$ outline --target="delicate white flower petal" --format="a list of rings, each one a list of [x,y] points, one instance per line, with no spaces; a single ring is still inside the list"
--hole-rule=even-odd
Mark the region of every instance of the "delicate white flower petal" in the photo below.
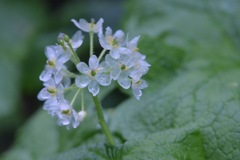
[[[97,33],[100,32],[101,28],[102,30],[102,25],[104,21],[101,17],[95,25],[94,24],[93,32]]]
[[[140,36],[138,36],[134,38],[128,43],[127,42],[127,47],[131,50],[133,51],[136,50],[137,46]]]
[[[114,68],[119,67],[118,62],[117,60],[113,58],[109,55],[109,54],[105,56],[105,58],[106,62],[109,67]]]
[[[95,77],[98,83],[103,86],[107,86],[111,84],[111,78],[109,74],[101,73],[99,75],[98,73]]]
[[[98,83],[96,82],[98,81],[94,81],[92,80],[88,86],[89,93],[90,91],[93,95],[94,96],[95,96],[99,93],[100,89],[100,87]]]
[[[58,116],[59,120],[58,118],[58,125],[62,126],[62,125],[66,126],[64,125],[69,125],[71,122],[71,117],[67,115],[61,114],[61,112]]]
[[[135,98],[139,100],[142,95],[142,91],[139,89],[133,88],[132,91],[133,89],[133,93],[135,97]]]
[[[53,73],[53,71],[49,69],[45,69],[47,70],[43,70],[39,77],[40,80],[44,82],[48,81],[51,77]]]
[[[71,54],[64,52],[66,53],[63,53],[58,57],[57,62],[60,67],[61,69],[62,67],[62,65],[68,61],[69,59],[70,61]],[[57,67],[57,66],[56,65],[56,67]]]
[[[74,25],[80,29],[81,29],[80,24],[79,26],[79,21],[78,23],[75,19],[71,19],[71,20],[74,24]]]
[[[43,88],[39,93],[37,97],[39,100],[47,100],[47,99],[51,98],[51,94],[47,91],[47,88]]]
[[[125,35],[123,31],[121,30],[117,30],[113,36],[114,37],[116,38],[118,43],[120,43],[124,42],[124,35]]]
[[[105,37],[112,37],[112,29],[109,27],[106,28]]]
[[[139,82],[137,88],[139,89],[143,89],[148,87],[148,85],[147,81],[143,80],[140,80],[140,84]]]
[[[110,50],[110,55],[113,57],[111,58],[118,59],[120,57],[120,53],[118,49],[114,48],[115,49]]]
[[[54,76],[54,81],[55,79],[56,84],[59,84],[63,78],[63,76],[61,72],[61,71],[57,72],[56,72]]]
[[[110,72],[110,74],[112,78],[112,79],[116,80],[119,76],[121,72],[121,69],[119,68],[113,68]]]
[[[47,48],[46,46],[45,53],[45,54],[49,61],[50,60],[56,59],[56,58],[58,55],[55,51],[53,47],[52,46],[48,46]]]
[[[141,74],[143,73],[137,70],[132,70],[129,74],[130,77],[135,81],[139,81],[143,74]]]
[[[78,113],[73,109],[72,112],[72,124],[73,128],[77,128],[79,125],[80,124],[79,117]]]
[[[71,44],[74,49],[78,48],[82,45],[83,41],[83,37],[85,36],[83,36],[81,31],[80,30],[76,32],[71,39]]]
[[[125,89],[126,89],[130,88],[131,84],[130,80],[126,74],[125,73],[121,73],[118,78],[117,80],[120,86],[121,86]]]
[[[76,85],[81,88],[85,88],[91,81],[91,78],[86,75],[81,75],[79,76],[75,79],[75,81]]]
[[[91,31],[91,24],[89,23],[84,19],[80,19],[79,22],[79,26],[81,30],[87,32]]]
[[[96,55],[92,55],[89,60],[89,66],[91,70],[96,70],[97,69],[99,65],[98,58],[97,59]]]
[[[87,74],[91,71],[87,64],[83,63],[85,62],[81,62],[76,65],[78,66],[76,66],[79,71],[84,74]]]
[[[71,107],[68,103],[64,102],[59,105],[59,109],[62,111],[69,110],[71,109]]]
[[[64,77],[62,83],[64,87],[65,88],[69,87],[71,84],[71,79],[68,77]]]

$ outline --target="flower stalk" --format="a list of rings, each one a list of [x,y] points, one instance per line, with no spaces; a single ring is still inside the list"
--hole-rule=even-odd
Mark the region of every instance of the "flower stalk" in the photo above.
[[[95,105],[98,118],[98,120],[103,132],[105,135],[109,144],[113,146],[114,146],[115,143],[112,135],[108,127],[104,118],[101,105],[97,96],[93,96],[92,95],[93,99]]]

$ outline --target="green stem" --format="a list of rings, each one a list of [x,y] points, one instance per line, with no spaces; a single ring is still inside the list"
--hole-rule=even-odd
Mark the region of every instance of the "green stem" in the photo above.
[[[81,95],[81,104],[82,110],[83,112],[85,108],[84,103],[84,90],[82,90]]]
[[[93,98],[97,113],[99,123],[101,126],[102,130],[104,133],[106,137],[109,144],[113,146],[114,146],[115,142],[114,141],[111,133],[105,121],[103,114],[101,105],[97,96],[92,96]]]
[[[90,36],[90,58],[93,54],[93,37],[94,39],[93,35],[94,37],[94,32],[91,31],[89,32]]]
[[[81,89],[80,87],[75,94],[70,104],[72,106],[74,103]]]
[[[106,49],[103,49],[103,50],[100,54],[98,58],[99,63],[100,61],[106,52]]]
[[[67,75],[68,77],[75,78],[77,77],[77,75],[73,73],[66,69],[62,69],[62,71],[64,71]]]
[[[81,62],[80,61],[80,60],[78,56],[77,55],[77,54],[72,47],[73,46],[69,43],[71,42],[69,42],[67,43],[70,49],[70,50],[72,53],[71,59],[74,64],[76,65]]]

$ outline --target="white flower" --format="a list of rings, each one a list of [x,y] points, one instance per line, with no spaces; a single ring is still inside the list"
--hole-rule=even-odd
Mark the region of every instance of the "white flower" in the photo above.
[[[105,60],[106,60],[106,64],[111,68],[110,72],[111,78],[118,81],[119,85],[121,85],[124,89],[128,89],[131,85],[131,82],[129,78],[129,73],[134,65],[134,58],[127,54],[122,54],[119,59],[115,59],[110,56],[111,55],[106,55]]]
[[[97,95],[100,89],[100,88],[99,84],[105,86],[106,86],[110,85],[111,81],[110,75],[105,73],[105,67],[104,63],[99,64],[97,57],[94,55],[92,55],[89,60],[89,66],[83,62],[80,62],[77,66],[77,68],[83,75],[78,76],[75,80],[77,86],[81,88],[86,88],[84,87],[88,86],[88,90],[95,96]]]
[[[132,80],[132,89],[133,93],[137,100],[138,99],[139,100],[142,95],[142,93],[141,89],[147,88],[148,86],[147,82],[145,80],[141,80],[137,81]]]
[[[73,35],[71,39],[69,39],[71,45],[74,50],[75,50],[81,46],[82,45],[84,36],[83,36],[81,31],[80,30],[78,31]],[[65,33],[64,35],[64,33],[60,33],[58,36],[58,39],[62,39],[64,40]],[[68,49],[69,47],[65,41],[64,44]]]
[[[48,81],[44,82],[43,86],[44,85],[45,87],[39,92],[38,97],[39,100],[47,100],[52,98],[57,99],[57,97],[62,97],[63,95],[64,86],[60,83],[61,84],[56,84],[56,83],[51,77]]]
[[[83,31],[88,32],[92,32],[97,33],[101,31],[102,29],[102,25],[104,21],[101,17],[95,25],[95,20],[93,19],[92,18],[90,23],[88,22],[84,19],[80,19],[78,23],[75,19],[70,20],[75,24],[76,28],[77,27]]]
[[[49,80],[53,75],[55,80],[57,84],[58,83],[62,80],[63,76],[63,74],[61,71],[61,70],[67,68],[64,66],[64,62],[65,63],[69,60],[71,55],[67,52],[63,50],[61,46],[48,46],[47,48],[46,46],[45,54],[48,60],[47,59],[47,63],[45,66],[45,70],[41,73],[40,77],[39,77],[41,81],[45,82]]]
[[[59,103],[59,109],[56,115],[55,116],[57,117],[58,121],[57,120],[58,125],[63,126],[67,126],[65,127],[70,128],[72,126],[74,128],[76,128],[80,123],[80,119],[78,114],[69,104],[66,100],[63,100],[63,101]]]
[[[131,53],[131,56],[135,57],[134,58],[134,65],[132,70],[130,71],[129,76],[135,80],[135,81],[139,81],[141,77],[147,73],[149,69],[150,65],[150,64],[145,61],[145,57],[140,54],[141,53],[136,52],[135,53]]]
[[[139,50],[137,46],[140,36],[136,36],[138,37],[133,38],[129,43],[127,39],[126,45],[128,49],[132,52],[139,52]]]
[[[109,26],[108,28],[107,26],[106,31],[104,36],[102,32],[99,32],[99,40],[100,44],[104,49],[109,50],[110,50],[110,54],[114,59],[118,59],[120,57],[120,53],[122,52],[126,52],[127,50],[127,49],[123,47],[125,41],[124,38],[124,32],[121,30],[116,31],[113,36],[112,31],[112,30]]]

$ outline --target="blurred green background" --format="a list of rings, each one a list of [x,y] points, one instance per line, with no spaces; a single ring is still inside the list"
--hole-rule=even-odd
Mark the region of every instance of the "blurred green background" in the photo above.
[[[73,18],[75,19],[84,18],[88,20],[94,18],[97,20],[102,17],[105,21],[104,26],[111,26],[114,30],[120,28],[124,9],[122,0],[45,0],[25,0],[21,1],[17,0],[0,0],[0,78],[0,153],[7,150],[13,143],[16,132],[20,126],[22,126],[41,105],[42,103],[38,101],[36,97],[42,86],[42,84],[39,80],[39,76],[44,67],[45,61],[46,60],[44,52],[45,46],[57,43],[57,37],[60,32],[63,32],[71,36],[77,29],[70,20]],[[84,53],[88,53],[86,46],[85,48],[81,50]]]

